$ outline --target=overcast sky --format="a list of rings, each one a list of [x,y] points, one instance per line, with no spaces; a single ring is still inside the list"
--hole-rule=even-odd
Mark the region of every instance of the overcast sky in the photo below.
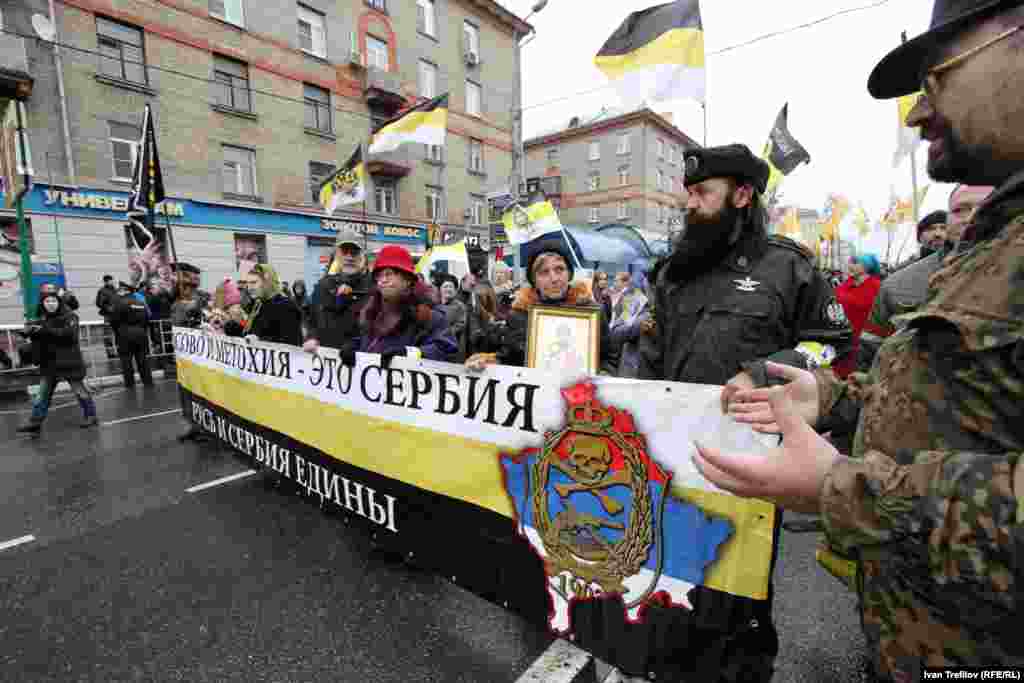
[[[878,0],[819,0],[815,2],[753,2],[749,0],[705,0],[701,5],[707,56],[708,105],[708,145],[743,142],[760,154],[779,109],[789,101],[789,129],[808,150],[813,161],[796,169],[782,184],[784,202],[821,210],[829,192],[839,192],[864,205],[873,220],[888,206],[891,188],[908,197],[911,184],[909,162],[893,170],[892,157],[897,141],[896,101],[876,101],[867,94],[866,83],[870,70],[885,53],[899,43],[902,29],[912,37],[927,29],[933,0],[896,0],[719,55],[710,53],[764,34],[796,26],[845,9],[872,4]],[[526,135],[568,121],[571,116],[599,111],[603,105],[620,105],[612,87],[549,104],[544,103],[605,85],[608,80],[593,66],[593,57],[628,13],[660,3],[656,0],[620,0],[613,2],[586,0],[550,0],[546,8],[530,19],[538,34],[523,50],[523,79]],[[698,142],[704,141],[703,114],[698,104],[682,100],[652,107],[659,111],[672,111],[676,125]],[[951,185],[933,185],[921,211],[945,207]],[[536,0],[502,0],[508,8],[524,18]],[[918,149],[919,167],[924,168],[924,146]],[[930,182],[921,172],[921,183]]]

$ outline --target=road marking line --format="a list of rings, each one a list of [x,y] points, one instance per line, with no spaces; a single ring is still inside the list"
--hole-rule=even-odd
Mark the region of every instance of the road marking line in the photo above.
[[[115,420],[101,423],[101,426],[108,426],[155,417],[173,414],[182,412],[180,408],[171,410],[149,414]]]
[[[188,493],[193,493],[210,488],[256,474],[258,470],[250,470],[252,469],[224,477],[208,482],[191,487],[185,490]]]
[[[595,674],[594,661],[592,655],[561,639],[556,639],[538,658],[529,669],[518,678],[516,683],[581,683],[593,681]]]
[[[26,535],[24,536],[0,543],[0,551],[36,540],[35,535]]]

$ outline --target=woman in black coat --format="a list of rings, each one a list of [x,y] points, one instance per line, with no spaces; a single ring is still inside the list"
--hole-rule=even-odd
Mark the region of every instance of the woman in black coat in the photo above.
[[[41,379],[38,396],[28,423],[16,429],[20,433],[38,434],[48,412],[56,386],[62,379],[69,383],[83,410],[82,428],[98,425],[95,402],[84,382],[86,370],[79,343],[79,320],[77,314],[70,310],[54,285],[43,285],[40,294],[40,318],[29,322],[26,326],[25,333],[31,340],[33,357],[40,369]]]
[[[247,276],[248,290],[256,302],[249,315],[245,330],[246,340],[261,341],[298,346],[302,346],[301,312],[293,300],[284,294],[281,283],[275,270],[267,264],[256,264]]]

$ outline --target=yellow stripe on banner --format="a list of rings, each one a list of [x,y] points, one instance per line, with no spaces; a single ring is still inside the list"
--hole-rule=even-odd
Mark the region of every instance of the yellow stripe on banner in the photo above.
[[[730,520],[734,527],[733,535],[719,551],[719,558],[706,572],[704,585],[714,589],[762,600],[767,598],[767,588],[770,576],[770,563],[749,560],[752,558],[771,558],[774,537],[775,507],[770,503],[755,499],[748,499],[713,491],[688,487],[673,487],[672,492],[674,497],[697,506],[708,515]]]
[[[511,518],[514,510],[505,490],[498,459],[499,449],[497,445],[363,415],[297,393],[245,381],[178,358],[178,382],[193,393],[240,417],[292,438],[340,461],[443,495],[462,500]]]
[[[506,491],[499,459],[500,448],[495,444],[367,416],[293,392],[256,384],[177,358],[178,382],[190,392],[244,419],[290,437],[333,458],[419,488],[474,504],[512,519],[516,514]],[[672,487],[673,497],[701,508],[708,515],[730,520],[734,527],[734,536],[721,547],[718,560],[711,566],[704,580],[707,587],[757,599],[766,598],[769,564],[748,559],[771,557],[775,508],[769,503],[691,487]]]
[[[666,32],[653,41],[629,53],[621,55],[595,57],[595,64],[610,80],[617,80],[630,72],[662,64],[672,64],[703,69],[705,65],[704,37],[702,30],[693,28],[677,28]]]

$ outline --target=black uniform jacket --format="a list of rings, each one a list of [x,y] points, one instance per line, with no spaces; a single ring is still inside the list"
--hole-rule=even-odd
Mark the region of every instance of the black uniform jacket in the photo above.
[[[671,280],[669,267],[659,269],[655,294],[656,335],[642,350],[640,373],[641,378],[722,385],[746,368],[759,386],[768,384],[762,360],[771,360],[803,368],[812,366],[807,356],[795,350],[801,342],[816,342],[833,347],[838,356],[849,350],[853,332],[828,282],[815,267],[811,253],[786,237],[745,234],[720,264],[690,279]]]

